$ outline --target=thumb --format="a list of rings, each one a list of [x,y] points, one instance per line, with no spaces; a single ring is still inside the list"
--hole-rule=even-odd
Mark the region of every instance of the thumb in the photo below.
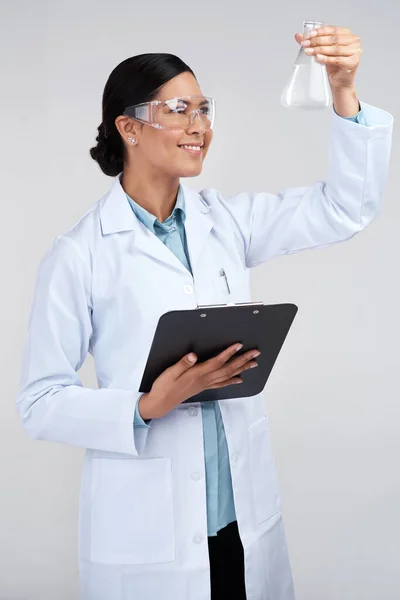
[[[182,375],[182,374],[193,366],[197,361],[197,356],[193,353],[189,353],[189,354],[184,356],[181,360],[172,367],[174,374],[177,378]]]
[[[296,41],[300,44],[303,40],[303,35],[299,33],[296,33],[295,36]]]

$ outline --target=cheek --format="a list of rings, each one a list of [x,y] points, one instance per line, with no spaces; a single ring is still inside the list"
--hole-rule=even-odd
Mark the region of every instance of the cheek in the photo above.
[[[213,135],[214,135],[212,130],[208,130],[205,134],[204,136],[205,146],[206,151],[207,151],[213,139]]]
[[[204,140],[205,144],[203,153],[203,157],[205,158],[207,154],[213,138],[213,132],[210,130],[205,133]]]
[[[204,136],[206,144],[210,145],[212,141],[214,134],[213,130],[210,129],[205,132],[205,136]]]
[[[180,132],[170,131],[163,131],[165,132],[160,132],[163,136],[163,147],[165,152],[170,152],[175,151],[177,150],[181,135]]]
[[[177,153],[179,141],[179,132],[167,131],[161,131],[153,130],[151,139],[146,140],[146,155],[148,160],[154,164],[162,164],[166,161],[171,160],[171,156]]]
[[[182,150],[178,146],[180,139],[180,133],[172,132],[162,132],[164,133],[162,141],[159,146],[159,153],[160,161],[164,164],[170,164],[180,159],[181,158]]]

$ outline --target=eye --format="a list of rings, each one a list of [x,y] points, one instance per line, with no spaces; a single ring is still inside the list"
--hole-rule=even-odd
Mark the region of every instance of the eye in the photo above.
[[[200,110],[201,110],[202,114],[207,115],[207,117],[210,113],[210,107],[207,105],[203,105],[205,106],[202,106]]]
[[[177,99],[178,100],[173,100],[166,102],[164,106],[164,110],[166,114],[171,113],[175,113],[179,114],[185,112],[188,106],[184,101]]]

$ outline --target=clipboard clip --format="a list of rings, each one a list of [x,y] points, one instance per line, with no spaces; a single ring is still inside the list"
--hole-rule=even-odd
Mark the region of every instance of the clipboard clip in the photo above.
[[[205,305],[198,305],[196,309],[202,309],[215,308],[228,307],[249,306],[264,306],[264,302],[260,301],[256,302],[236,303],[221,304]]]

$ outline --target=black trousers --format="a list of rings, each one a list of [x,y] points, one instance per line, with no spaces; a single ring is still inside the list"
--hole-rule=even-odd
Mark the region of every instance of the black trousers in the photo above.
[[[237,522],[233,522],[218,532],[216,536],[208,538],[211,578],[211,600],[246,600],[244,568],[244,557],[243,548],[238,531]]]

